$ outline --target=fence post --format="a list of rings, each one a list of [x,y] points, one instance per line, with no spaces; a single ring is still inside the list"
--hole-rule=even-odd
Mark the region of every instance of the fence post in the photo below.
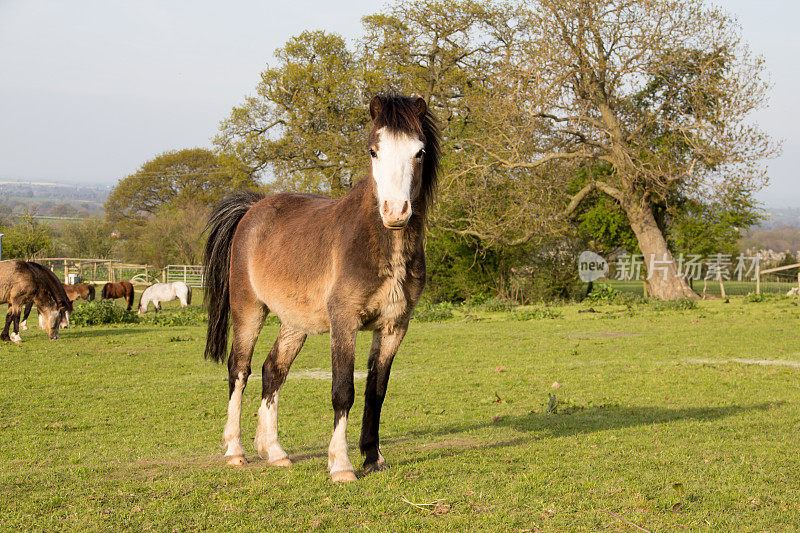
[[[756,295],[760,294],[761,290],[761,281],[760,276],[761,278],[760,267],[760,254],[758,254],[756,262]]]
[[[188,282],[187,281],[187,265],[183,265],[184,275],[184,283]]]
[[[65,259],[63,260],[64,268],[64,283],[69,283],[68,274],[67,260]]]

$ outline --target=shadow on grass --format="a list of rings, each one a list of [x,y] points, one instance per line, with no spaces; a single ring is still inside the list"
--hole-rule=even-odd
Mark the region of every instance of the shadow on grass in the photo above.
[[[501,417],[474,424],[454,425],[415,430],[395,439],[386,439],[382,443],[398,445],[427,438],[433,440],[421,450],[424,456],[402,460],[397,464],[411,464],[456,455],[462,450],[493,449],[517,446],[546,439],[572,436],[612,430],[685,421],[711,422],[744,413],[769,410],[781,406],[785,402],[767,402],[746,406],[736,405],[717,407],[695,407],[681,408],[602,406],[580,409],[571,413],[553,414],[533,412],[523,415]],[[469,433],[490,427],[512,428],[524,434],[509,439],[487,442],[483,437],[468,438]],[[438,437],[450,437],[443,441],[434,439]]]
[[[736,405],[716,407],[701,407],[669,408],[648,406],[642,407],[629,407],[614,405],[580,408],[567,413],[551,414],[536,412],[530,412],[524,415],[508,415],[473,424],[455,425],[415,430],[406,434],[410,437],[457,435],[488,427],[510,427],[519,431],[536,433],[540,437],[563,437],[609,430],[690,420],[705,422],[713,421],[747,412],[764,411],[781,406],[785,402],[767,402],[746,406]]]

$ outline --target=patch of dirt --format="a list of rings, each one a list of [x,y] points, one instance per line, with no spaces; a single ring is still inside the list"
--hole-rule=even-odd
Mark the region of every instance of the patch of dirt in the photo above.
[[[775,366],[784,366],[800,368],[800,362],[782,360],[750,359],[732,358],[734,359],[723,360],[701,359],[687,359],[683,362],[698,364],[735,364],[752,365]]]
[[[568,338],[588,339],[593,338],[610,338],[629,337],[640,336],[644,333],[626,332],[585,332],[583,333],[574,333],[568,336]]]

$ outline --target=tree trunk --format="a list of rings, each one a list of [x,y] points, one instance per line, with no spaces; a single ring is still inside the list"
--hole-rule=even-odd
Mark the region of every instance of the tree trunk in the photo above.
[[[648,274],[647,287],[649,296],[666,300],[682,298],[693,298],[697,297],[684,278],[678,276],[677,266],[660,229],[657,224],[650,206],[645,200],[635,200],[626,203],[622,206],[636,236]]]

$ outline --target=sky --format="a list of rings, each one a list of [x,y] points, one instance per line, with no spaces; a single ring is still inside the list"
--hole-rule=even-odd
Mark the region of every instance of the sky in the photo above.
[[[0,178],[53,179],[63,182],[113,183],[136,170],[143,162],[165,151],[196,146],[209,147],[221,121],[257,86],[259,74],[273,58],[273,51],[304,29],[326,29],[354,39],[361,31],[360,17],[378,10],[382,2],[359,0],[336,2],[317,0],[218,1],[196,0],[88,1],[0,0]],[[775,138],[783,141],[783,155],[767,163],[771,182],[757,197],[768,207],[800,207],[800,133],[800,106],[796,105],[800,72],[800,36],[795,28],[800,12],[798,0],[725,0],[724,7],[738,16],[744,36],[755,52],[764,56],[772,87],[770,106],[752,118]]]

